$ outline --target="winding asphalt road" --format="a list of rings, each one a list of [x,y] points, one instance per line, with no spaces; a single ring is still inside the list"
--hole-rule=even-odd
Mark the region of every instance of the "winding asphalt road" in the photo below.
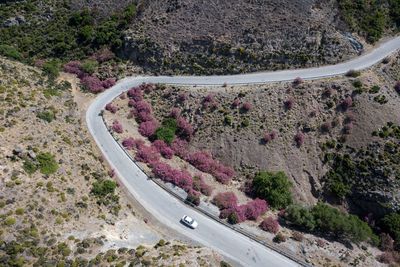
[[[298,266],[294,262],[274,251],[270,250],[263,246],[209,218],[195,211],[171,196],[147,177],[129,158],[109,133],[99,113],[103,110],[106,104],[126,90],[142,83],[157,83],[187,85],[213,85],[220,86],[226,83],[230,85],[239,84],[255,84],[294,80],[297,76],[308,80],[335,76],[345,74],[349,69],[359,70],[367,68],[377,63],[400,48],[400,36],[386,42],[377,47],[371,52],[349,61],[335,65],[304,69],[225,76],[190,76],[168,77],[164,76],[154,77],[131,77],[121,80],[113,87],[98,96],[87,110],[86,119],[89,130],[103,154],[124,185],[140,204],[163,223],[190,238],[206,246],[214,249],[238,264],[244,266],[275,266]],[[190,230],[178,222],[184,213],[199,221],[199,227],[195,230]]]

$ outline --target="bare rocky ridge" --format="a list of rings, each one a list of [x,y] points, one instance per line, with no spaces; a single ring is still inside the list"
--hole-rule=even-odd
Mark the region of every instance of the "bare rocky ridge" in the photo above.
[[[347,59],[359,53],[363,48],[358,38],[351,35],[339,15],[336,1],[299,0],[293,1],[279,1],[275,0],[261,1],[183,1],[179,0],[163,1],[142,1],[143,7],[136,22],[126,34],[124,48],[122,52],[124,56],[149,68],[153,68],[162,73],[169,73],[169,69],[174,72],[206,74],[235,73],[298,67],[333,63]]]

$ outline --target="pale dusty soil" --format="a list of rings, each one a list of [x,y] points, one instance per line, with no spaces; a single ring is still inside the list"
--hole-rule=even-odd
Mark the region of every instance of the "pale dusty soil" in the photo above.
[[[181,237],[162,226],[146,212],[121,188],[116,188],[117,201],[107,205],[97,204],[96,199],[91,193],[92,184],[95,180],[94,176],[111,179],[107,174],[109,168],[102,158],[84,124],[85,111],[93,96],[81,93],[76,89],[77,81],[73,76],[62,74],[59,81],[64,80],[71,82],[72,88],[58,91],[57,95],[44,97],[49,86],[39,70],[0,58],[0,203],[0,222],[2,226],[0,233],[0,240],[7,242],[30,239],[25,230],[34,226],[37,231],[37,246],[45,246],[47,253],[43,259],[56,263],[64,257],[57,250],[57,243],[64,242],[74,252],[64,259],[73,259],[78,245],[86,240],[98,240],[99,245],[85,249],[84,258],[91,259],[101,252],[109,253],[109,249],[134,248],[145,244],[146,255],[159,256],[164,255],[157,264],[176,264],[188,262],[197,267],[202,263],[215,265],[221,258],[209,249],[191,247],[181,243]],[[56,173],[49,175],[44,175],[37,171],[29,176],[23,169],[23,162],[34,150],[36,155],[41,152],[49,152],[54,155],[59,167]],[[35,115],[44,110],[55,110],[55,120],[46,122]],[[151,247],[163,238],[172,242],[160,251]],[[141,262],[144,258],[119,253],[119,257]],[[5,218],[15,218],[15,224],[5,225]],[[187,253],[176,254],[174,246],[178,246]],[[37,259],[29,256],[26,261],[33,264]],[[0,258],[5,259],[5,252],[1,247]],[[198,260],[190,256],[200,251]],[[23,208],[22,214],[15,213],[18,208]],[[22,151],[19,155],[16,150]]]

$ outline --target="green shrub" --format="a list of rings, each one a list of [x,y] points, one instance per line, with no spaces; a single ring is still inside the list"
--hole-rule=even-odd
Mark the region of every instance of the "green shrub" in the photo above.
[[[3,44],[5,45],[0,45],[0,55],[17,60],[21,60],[22,58],[22,56],[18,50],[12,46]]]
[[[23,164],[23,168],[27,174],[31,174],[35,173],[38,168],[37,164],[33,161],[29,159],[25,159],[27,160],[24,160]]]
[[[93,183],[93,186],[91,191],[95,196],[99,197],[103,197],[109,194],[113,194],[116,187],[116,183],[114,181],[110,180],[104,180],[100,181],[97,181]]]
[[[16,215],[23,215],[24,213],[24,209],[22,208],[17,208],[15,212]]]
[[[42,111],[38,113],[37,112],[37,117],[49,123],[53,121],[55,119],[55,115],[53,111],[51,110],[45,110],[47,111]]]
[[[162,126],[157,129],[155,135],[155,139],[160,140],[162,140],[169,144],[171,144],[175,137],[175,136],[177,129],[177,123],[176,119],[172,118],[167,118],[162,122]]]
[[[51,60],[45,63],[44,64],[42,68],[43,72],[51,79],[54,79],[58,77],[60,70],[60,62],[57,60]]]
[[[321,233],[339,240],[348,240],[357,243],[364,241],[369,241],[375,245],[377,241],[377,237],[367,223],[361,220],[356,216],[347,214],[326,204],[319,203],[310,209],[297,206],[292,206],[287,209],[284,216],[286,220],[295,226],[310,231],[316,230]]]
[[[398,213],[391,213],[385,216],[384,216],[381,222],[385,230],[390,233],[396,242],[397,243],[399,243],[400,241],[400,214]]]
[[[4,220],[4,224],[7,226],[10,226],[15,224],[16,223],[16,219],[12,217],[8,217]]]
[[[291,205],[286,209],[285,214],[285,218],[289,221],[295,226],[296,226],[305,230],[312,231],[314,230],[316,223],[310,209],[302,207],[298,205]]]
[[[328,191],[340,199],[344,198],[351,192],[351,188],[354,181],[356,171],[356,167],[349,155],[342,156],[337,154],[333,155],[331,153],[332,159],[331,166],[331,170],[326,174],[324,178],[326,182],[325,185],[327,191]]]
[[[257,197],[264,199],[275,209],[281,209],[287,206],[292,203],[292,195],[290,190],[292,186],[292,184],[288,179],[284,172],[275,172],[277,173],[262,171],[255,176],[253,180],[253,189]]]
[[[49,175],[54,173],[58,170],[58,166],[59,167],[57,162],[55,159],[54,155],[51,154],[47,152],[42,152],[37,155],[37,160],[39,164],[39,168],[42,174]]]
[[[92,74],[97,70],[95,69],[99,66],[98,65],[97,61],[91,60],[85,60],[82,65],[81,67],[83,71],[87,73]]]

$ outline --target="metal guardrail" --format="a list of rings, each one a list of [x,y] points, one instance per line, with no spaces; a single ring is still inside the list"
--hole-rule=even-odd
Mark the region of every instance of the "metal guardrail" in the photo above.
[[[217,222],[239,233],[260,244],[286,257],[302,266],[308,267],[312,267],[312,265],[299,258],[295,255],[275,245],[271,242],[268,242],[259,238],[256,236],[224,221],[210,213],[198,207],[192,203],[183,198],[169,188],[162,182],[158,179],[147,174],[146,172],[126,150],[109,130],[109,133],[118,145],[135,165],[148,177],[155,183],[170,194],[180,201],[189,206],[193,209],[199,212]],[[110,129],[107,125],[102,112],[98,115],[100,115],[107,129]]]

